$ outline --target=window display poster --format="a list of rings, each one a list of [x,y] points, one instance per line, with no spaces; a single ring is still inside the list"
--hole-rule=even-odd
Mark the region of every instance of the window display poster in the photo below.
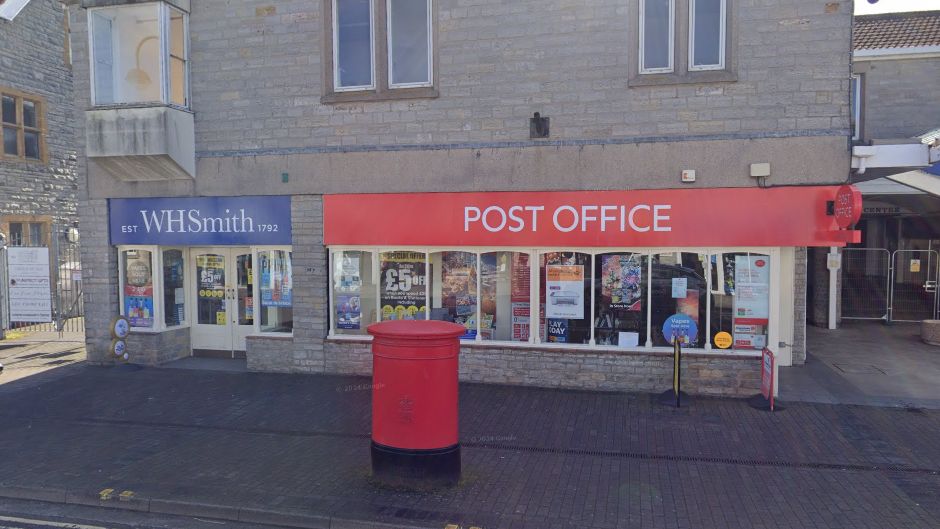
[[[476,254],[464,252],[445,252],[442,257],[442,299],[443,307],[449,309],[451,313],[457,317],[464,317],[476,314]],[[463,323],[459,320],[454,322]]]
[[[336,299],[336,327],[339,329],[360,329],[361,321],[361,311],[360,296],[356,295],[338,295]]]
[[[512,314],[512,341],[528,341],[529,337],[530,313],[530,306],[529,302],[511,302]]]
[[[700,306],[699,301],[699,290],[695,289],[685,289],[685,295],[682,299],[677,299],[677,313],[684,314],[688,316],[698,324],[699,322],[699,310]]]
[[[424,253],[415,252],[391,252],[382,254],[381,267],[381,289],[380,302],[382,306],[382,320],[403,320],[424,319],[426,310],[425,301],[426,269]]]
[[[547,297],[546,318],[574,319],[584,319],[584,265],[546,265],[546,287]]]
[[[259,259],[261,274],[261,281],[260,288],[262,307],[292,307],[292,282],[290,261],[285,251],[275,251],[270,253],[259,253]]]
[[[511,278],[511,301],[515,302],[528,301],[530,296],[530,277],[529,258],[528,254],[518,253],[512,253]]]
[[[765,256],[735,256],[735,272],[734,347],[738,349],[761,349],[767,346],[767,328],[769,321],[769,259]]]
[[[547,318],[547,341],[554,343],[568,343],[568,323],[567,319],[557,319]]]
[[[131,327],[144,328],[153,327],[154,319],[153,286],[150,252],[142,251],[126,251],[124,293],[124,314],[129,320]]]
[[[765,256],[740,256],[735,256],[735,300],[736,304],[734,313],[735,323],[747,323],[766,324],[769,318],[769,259]]]
[[[603,255],[602,260],[601,295],[605,300],[610,308],[631,311],[642,311],[642,264],[639,256],[631,255]]]
[[[35,323],[52,322],[50,268],[48,248],[8,247],[9,283],[9,299],[10,321]]]
[[[361,291],[360,256],[344,252],[336,262],[336,266],[338,277],[338,290],[342,292],[358,293]]]
[[[489,253],[480,255],[481,265],[481,284],[480,295],[481,313],[483,317],[481,324],[481,332],[490,329],[490,333],[482,332],[485,339],[488,334],[492,335],[492,329],[497,319],[497,285],[500,272],[497,263],[497,253]]]

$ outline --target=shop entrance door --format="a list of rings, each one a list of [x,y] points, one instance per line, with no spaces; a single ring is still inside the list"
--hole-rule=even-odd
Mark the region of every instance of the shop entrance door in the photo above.
[[[245,358],[246,336],[252,331],[254,322],[253,283],[253,268],[252,255],[249,248],[217,248],[195,248],[190,251],[190,264],[192,277],[191,306],[195,307],[195,316],[192,328],[192,347],[194,356],[206,356],[232,358]]]

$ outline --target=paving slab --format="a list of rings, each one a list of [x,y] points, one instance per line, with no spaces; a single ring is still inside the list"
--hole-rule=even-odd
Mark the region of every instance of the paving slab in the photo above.
[[[882,322],[860,321],[844,321],[839,329],[832,330],[811,326],[807,328],[807,360],[806,365],[780,368],[780,400],[898,407],[911,407],[940,409],[940,347],[926,344],[920,340],[920,326],[916,323],[894,323],[888,326]]]
[[[681,410],[660,405],[653,395],[461,384],[461,429],[464,474],[458,487],[432,492],[389,490],[370,479],[370,393],[368,378],[149,368],[133,371],[96,367],[81,367],[51,384],[11,383],[0,395],[0,492],[34,490],[52,500],[62,494],[107,507],[174,506],[229,520],[268,516],[267,522],[297,527],[365,527],[442,528],[449,523],[488,528],[671,528],[782,527],[937,528],[940,522],[940,411],[794,402],[776,414],[751,409],[743,400],[698,398]],[[127,492],[138,504],[121,505],[115,496]],[[106,501],[95,495],[107,489],[114,491]]]

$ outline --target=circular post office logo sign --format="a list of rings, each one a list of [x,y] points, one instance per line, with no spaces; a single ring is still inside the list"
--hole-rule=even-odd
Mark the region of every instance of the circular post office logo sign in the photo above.
[[[129,335],[130,327],[130,322],[125,316],[117,316],[111,320],[110,327],[111,338],[123,340]]]

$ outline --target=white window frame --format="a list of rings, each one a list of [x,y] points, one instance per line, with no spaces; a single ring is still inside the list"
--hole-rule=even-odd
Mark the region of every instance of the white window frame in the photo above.
[[[375,36],[375,0],[369,0],[369,22],[370,44],[370,82],[368,85],[348,86],[341,86],[339,69],[340,67],[338,49],[339,40],[338,23],[338,5],[339,0],[332,0],[332,40],[333,68],[333,92],[344,92],[370,90],[374,90],[376,85]]]
[[[852,74],[851,79],[854,83],[854,87],[851,92],[850,96],[852,99],[850,102],[850,107],[854,101],[854,108],[850,108],[852,115],[853,124],[852,125],[852,140],[857,142],[861,137],[861,126],[862,104],[861,96],[862,74]]]
[[[719,19],[720,23],[719,32],[719,62],[716,64],[694,65],[694,60],[695,56],[694,52],[695,48],[695,4],[697,0],[689,0],[689,42],[688,57],[689,71],[700,71],[721,70],[725,70],[725,57],[727,17],[727,0],[720,0],[720,10]]]
[[[167,13],[164,26],[165,33],[164,38],[165,46],[163,46],[164,56],[163,61],[166,66],[165,87],[165,100],[168,105],[180,108],[187,109],[191,108],[191,86],[190,77],[191,53],[189,37],[189,18],[188,13],[174,6],[166,5],[166,9]],[[179,12],[183,17],[183,56],[185,63],[183,74],[184,76],[184,95],[185,103],[183,106],[171,101],[172,89],[170,76],[171,66],[172,29],[171,16],[173,11]]]
[[[669,0],[669,16],[668,55],[669,62],[667,67],[653,68],[645,68],[645,5],[647,0],[640,0],[639,5],[639,51],[638,62],[640,74],[649,74],[670,73],[674,72],[675,66],[675,28],[676,0]]]
[[[109,106],[125,104],[161,104],[186,109],[191,109],[190,76],[190,64],[189,13],[175,7],[171,8],[166,2],[157,1],[131,4],[114,5],[89,8],[87,18],[90,91],[92,106]],[[159,101],[145,101],[129,102],[115,101],[98,103],[96,94],[95,83],[96,64],[94,54],[94,44],[93,13],[99,11],[110,11],[144,6],[156,6],[158,19],[158,37],[160,49],[160,89],[161,95]],[[180,106],[169,101],[170,82],[169,75],[169,40],[170,30],[169,26],[170,8],[182,13],[184,24],[184,49],[186,53],[186,68],[184,69],[186,97],[186,106]],[[112,79],[115,93],[115,99],[123,99],[118,96],[123,82],[117,79],[117,72],[112,68]],[[115,26],[112,22],[112,67],[114,69],[113,59],[113,51],[117,48],[114,44]]]
[[[386,32],[388,79],[388,85],[390,89],[410,88],[419,87],[429,87],[433,86],[433,47],[432,0],[426,0],[426,24],[428,37],[427,46],[427,82],[407,83],[393,83],[394,75],[393,71],[394,65],[392,55],[393,51],[392,46],[392,41],[393,37],[392,26],[391,6],[392,0],[386,0]]]
[[[608,247],[601,248],[573,247],[428,247],[403,246],[387,247],[353,245],[349,246],[328,246],[328,319],[328,339],[340,341],[360,341],[373,339],[369,334],[337,334],[335,329],[334,298],[334,253],[352,251],[370,252],[374,271],[379,269],[380,254],[387,252],[400,252],[407,251],[424,253],[426,266],[432,253],[452,251],[475,253],[478,259],[477,280],[478,299],[482,282],[480,264],[482,254],[497,252],[514,252],[528,254],[530,270],[530,317],[529,340],[525,342],[500,340],[483,340],[479,331],[481,303],[477,304],[477,340],[461,340],[463,345],[474,344],[498,347],[528,347],[614,351],[669,352],[673,349],[667,346],[653,346],[652,309],[652,290],[650,286],[653,256],[658,254],[685,253],[703,254],[709,256],[704,267],[706,286],[706,318],[703,329],[705,334],[702,347],[688,348],[689,352],[752,357],[760,357],[761,351],[748,349],[718,349],[711,346],[711,300],[713,291],[710,256],[731,253],[748,253],[768,256],[770,263],[769,321],[767,333],[767,343],[774,351],[781,335],[781,247]],[[595,261],[597,256],[612,253],[630,253],[645,256],[647,261],[646,279],[647,289],[645,306],[647,326],[646,342],[634,348],[596,345],[595,334],[596,307],[594,302],[595,290]],[[590,276],[591,291],[590,308],[591,333],[589,344],[543,342],[539,314],[539,290],[541,271],[539,264],[543,254],[561,251],[591,255]],[[375,291],[377,321],[381,321],[381,279],[376,272],[372,284]],[[431,281],[428,277],[425,294],[425,303],[428,308],[425,319],[430,319]]]
[[[250,246],[250,251],[253,261],[252,266],[253,274],[256,274],[252,285],[252,292],[255,314],[253,324],[253,328],[251,336],[279,337],[285,338],[294,336],[294,323],[292,319],[291,332],[261,331],[261,312],[263,308],[261,304],[260,289],[260,280],[261,274],[259,253],[270,251],[284,251],[291,254],[291,283],[292,301],[291,308],[293,315],[296,307],[293,303],[293,295],[296,290],[294,281],[293,258],[292,254],[293,252],[292,245],[276,245],[274,246]]]

